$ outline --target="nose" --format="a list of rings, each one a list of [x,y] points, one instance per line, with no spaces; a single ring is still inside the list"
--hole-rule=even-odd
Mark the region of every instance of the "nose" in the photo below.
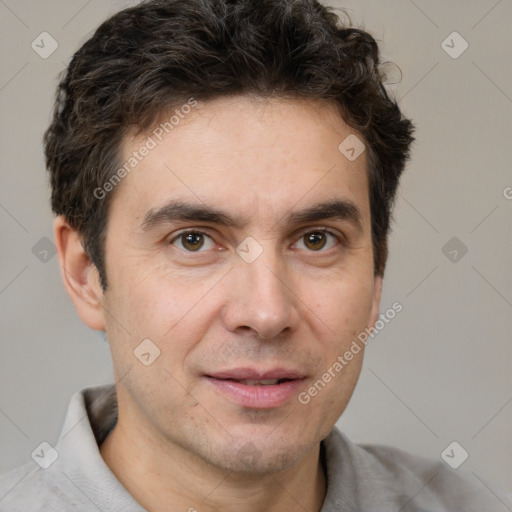
[[[267,247],[255,261],[248,263],[241,259],[236,262],[235,267],[230,274],[229,299],[223,310],[223,318],[225,326],[230,332],[250,329],[254,331],[263,339],[269,339],[274,338],[286,331],[292,332],[296,330],[300,319],[298,307],[301,302],[286,270],[284,262]]]

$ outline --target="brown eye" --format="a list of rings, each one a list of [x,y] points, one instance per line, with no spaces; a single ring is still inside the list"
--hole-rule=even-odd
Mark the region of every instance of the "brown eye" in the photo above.
[[[309,233],[304,236],[305,244],[307,247],[313,250],[317,250],[321,249],[325,246],[326,242],[326,238],[324,233],[318,232],[312,232],[314,233]]]
[[[196,250],[202,247],[204,243],[204,239],[202,238],[202,234],[190,232],[182,235],[183,246],[187,249],[192,250]]]
[[[205,243],[205,238],[210,238],[207,234],[197,231],[187,231],[189,232],[184,232],[175,237],[170,243],[173,244],[178,241],[180,241],[181,248],[189,252],[204,252],[199,250],[204,247]]]
[[[328,243],[328,239],[331,238],[334,242],[331,247],[335,246],[338,239],[338,237],[332,233],[328,231],[324,230],[319,230],[315,231],[311,231],[303,235],[300,240],[303,240],[305,245],[308,250],[316,252],[321,252]]]

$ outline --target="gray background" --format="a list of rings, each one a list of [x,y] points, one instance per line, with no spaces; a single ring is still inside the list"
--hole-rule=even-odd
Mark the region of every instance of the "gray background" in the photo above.
[[[361,377],[352,400],[338,425],[356,442],[388,444],[435,459],[454,440],[470,454],[458,471],[466,471],[490,487],[512,491],[512,271],[512,198],[512,169],[512,68],[512,1],[349,0],[330,4],[347,6],[354,23],[370,32],[380,41],[384,59],[393,61],[403,70],[390,73],[391,88],[405,113],[417,124],[416,142],[399,191],[382,303],[382,313],[398,300],[404,308],[369,345]],[[78,388],[112,381],[110,354],[102,333],[93,331],[82,325],[61,283],[57,257],[48,253],[43,261],[44,237],[53,238],[48,184],[43,161],[41,136],[48,123],[58,73],[69,61],[71,55],[104,18],[130,3],[116,1],[27,1],[0,0],[1,77],[0,82],[0,182],[0,304],[1,318],[0,399],[0,472],[29,460],[30,453],[41,441],[56,442],[70,396]],[[60,46],[45,60],[31,48],[31,43],[42,31],[48,31]],[[441,44],[455,30],[470,44],[464,54],[452,59]],[[460,241],[443,252],[442,248],[454,235]],[[457,52],[461,42],[448,40]],[[469,250],[461,259],[462,243]]]

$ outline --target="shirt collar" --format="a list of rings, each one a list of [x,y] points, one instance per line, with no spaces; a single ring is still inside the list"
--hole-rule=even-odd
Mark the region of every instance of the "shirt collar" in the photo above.
[[[108,502],[108,510],[119,511],[129,510],[135,512],[145,512],[144,508],[134,499],[111,471],[101,456],[99,447],[117,422],[117,405],[116,390],[113,383],[101,386],[90,387],[79,390],[72,396],[56,448],[59,456],[55,464],[49,468],[54,479],[69,490],[75,487],[74,494],[81,493],[102,511]],[[353,444],[335,427],[321,443],[320,454],[323,466],[326,471],[326,496],[320,512],[333,512],[339,510],[357,510],[358,484],[353,472],[354,461],[354,452],[350,448]]]
[[[78,502],[92,502],[99,510],[145,512],[144,508],[131,496],[104,461],[98,448],[117,420],[117,402],[114,384],[100,386],[85,388],[76,392],[71,399],[63,426],[56,447],[59,456],[55,463],[46,471],[52,471],[47,476],[60,486],[65,494],[75,496]]]

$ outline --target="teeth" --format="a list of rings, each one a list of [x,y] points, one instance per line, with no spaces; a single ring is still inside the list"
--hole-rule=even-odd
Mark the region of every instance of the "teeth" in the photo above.
[[[257,380],[247,379],[245,380],[240,380],[239,382],[243,384],[252,386],[265,385],[274,385],[278,384],[278,379],[269,379]]]

